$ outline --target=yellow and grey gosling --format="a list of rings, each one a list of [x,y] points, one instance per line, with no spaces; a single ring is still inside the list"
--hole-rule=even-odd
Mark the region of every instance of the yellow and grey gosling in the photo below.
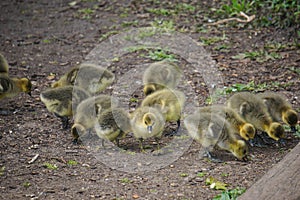
[[[98,123],[96,123],[94,127],[97,135],[98,137],[103,139],[102,142],[102,146],[104,146],[104,140],[115,141],[118,147],[119,145],[119,139],[123,137],[128,133],[131,132],[130,118],[129,113],[128,113],[122,108],[112,107],[111,109],[107,109],[102,113],[98,116]]]
[[[206,113],[201,113],[197,112],[187,116],[184,120],[184,124],[188,131],[188,134],[194,139],[201,144],[204,149],[204,153],[213,161],[220,161],[212,157],[211,153],[215,147],[219,147],[221,149],[229,151],[237,158],[240,160],[247,160],[248,147],[244,141],[237,139],[236,135],[231,125],[227,121],[226,119],[221,116],[216,114]]]
[[[69,85],[75,85],[80,87],[84,89],[90,93],[93,94],[101,92],[106,89],[109,85],[111,85],[115,78],[115,76],[113,73],[106,69],[94,64],[85,63],[80,65],[73,68],[61,77],[58,81],[53,83],[52,86],[53,88],[58,87]]]
[[[143,152],[144,151],[143,144],[143,140],[149,138],[154,137],[159,145],[158,140],[161,136],[164,129],[165,121],[164,115],[156,108],[153,107],[143,106],[138,108],[131,114],[131,120],[130,120],[132,131],[134,135],[134,137],[138,139],[140,142],[140,148]]]
[[[0,53],[0,74],[3,74],[8,75],[9,71],[9,66],[7,61],[5,57]]]
[[[258,97],[263,100],[263,101],[267,107],[271,117],[272,117],[273,121],[277,122],[281,122],[282,121],[286,124],[290,126],[293,132],[297,131],[296,130],[295,125],[296,127],[298,120],[298,116],[297,112],[293,109],[291,104],[287,101],[285,99],[283,96],[277,93],[273,92],[263,92],[265,93],[261,93],[257,94]]]
[[[246,140],[253,139],[255,135],[255,131],[256,131],[253,125],[249,123],[247,123],[244,119],[240,117],[238,113],[237,113],[232,109],[223,105],[215,105],[211,106],[208,106],[199,108],[199,112],[201,113],[205,113],[205,112],[209,113],[216,114],[220,115],[226,119],[234,129],[236,133],[240,133],[239,134],[242,138]]]
[[[242,93],[237,93],[233,95],[229,98],[227,102],[227,106],[231,108],[237,112],[245,121],[252,124],[255,128],[266,132],[270,138],[271,138],[277,141],[281,138],[285,138],[284,130],[281,124],[273,121],[263,101],[254,94],[253,94],[249,92],[240,92]]]
[[[159,61],[161,62],[156,62],[150,65],[145,71],[143,76],[144,92],[145,95],[148,95],[154,92],[165,88],[174,89],[178,84],[181,78],[182,74],[182,70],[175,64],[171,62],[165,61]]]
[[[2,99],[8,97],[8,98],[13,97],[17,95],[22,92],[24,92],[30,95],[31,97],[31,90],[32,86],[31,81],[27,78],[11,78],[7,75],[3,74],[0,74],[0,99]]]
[[[65,87],[51,88],[46,90],[41,93],[40,96],[41,101],[44,103],[49,112],[53,113],[62,120],[62,125],[64,129],[68,128],[69,124],[67,119],[75,114],[76,109],[80,102],[81,102],[89,97],[89,94],[82,89],[78,87],[74,86],[63,86]]]
[[[74,116],[74,123],[71,130],[74,139],[74,143],[78,142],[79,137],[84,135],[92,129],[93,129],[95,125],[98,121],[99,115],[105,111],[105,110],[110,109],[117,106],[118,105],[117,101],[111,98],[111,96],[110,96],[102,94],[100,95],[94,96],[87,99],[83,101],[79,104],[77,108],[76,113]]]
[[[185,101],[185,95],[181,91],[175,90],[165,89],[161,89],[163,90],[156,91],[156,92],[149,95],[142,101],[141,105],[142,107],[146,106],[155,107],[159,109],[160,111],[164,116],[167,122],[169,122],[176,121],[178,126],[176,130],[175,131],[176,134],[180,127],[180,120]]]

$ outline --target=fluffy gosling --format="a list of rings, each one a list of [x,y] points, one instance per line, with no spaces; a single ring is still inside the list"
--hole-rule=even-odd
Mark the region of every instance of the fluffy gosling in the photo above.
[[[83,136],[93,128],[97,122],[100,115],[102,113],[106,110],[111,108],[112,107],[116,107],[118,103],[114,100],[110,96],[101,94],[101,95],[94,96],[87,99],[81,102],[78,106],[76,110],[76,114],[74,116],[74,123],[71,129],[71,133],[72,133],[74,139],[73,142],[76,143],[78,142],[79,136]]]
[[[101,92],[106,89],[109,85],[111,85],[115,78],[115,76],[112,72],[97,65],[86,63],[80,65],[73,68],[64,75],[56,82],[53,83],[51,87],[55,88],[56,87],[64,86],[69,85],[76,85],[86,90],[92,94],[96,93]]]
[[[123,137],[128,133],[131,132],[130,118],[129,114],[125,110],[121,108],[114,107],[106,110],[98,116],[98,123],[96,123],[94,127],[97,135],[98,137],[103,139],[102,142],[102,146],[104,146],[104,140],[115,141],[118,147],[119,145],[119,139]]]
[[[30,95],[31,97],[31,90],[32,86],[31,81],[27,78],[11,78],[7,75],[3,74],[0,74],[0,99],[6,98],[10,98],[15,96],[22,92],[24,92]]]
[[[146,95],[148,95],[158,90],[164,89],[165,88],[174,89],[178,84],[182,75],[182,72],[180,68],[175,64],[171,62],[164,61],[160,61],[152,64],[147,68],[143,75],[144,93]]]
[[[169,122],[176,121],[177,123],[177,128],[174,133],[176,134],[178,131],[180,127],[180,123],[181,113],[184,106],[185,100],[185,96],[183,92],[176,90],[164,89],[155,92],[149,95],[142,101],[141,105],[142,107],[146,106],[155,107],[159,109],[160,111],[164,116],[166,121]]]
[[[240,133],[239,134],[242,138],[246,140],[253,139],[255,135],[255,131],[256,131],[253,125],[249,123],[248,123],[244,120],[232,109],[228,107],[221,105],[216,105],[212,106],[208,106],[200,108],[199,107],[199,112],[202,113],[204,112],[213,113],[220,115],[226,119],[231,125],[234,129],[236,133]]]
[[[135,139],[136,137],[140,142],[140,147],[141,151],[144,151],[143,144],[143,140],[152,137],[154,137],[159,145],[158,140],[161,136],[164,129],[165,121],[164,115],[156,108],[152,107],[144,106],[138,108],[132,113],[130,122]]]
[[[284,136],[284,130],[281,124],[277,122],[274,122],[268,112],[267,108],[262,100],[255,95],[251,93],[247,92],[240,92],[242,93],[237,93],[233,95],[229,98],[227,102],[227,106],[231,108],[237,112],[244,120],[252,124],[257,129],[264,131],[268,134],[268,136],[277,141],[281,138],[285,137]]]
[[[89,94],[82,89],[78,87],[74,86],[63,86],[65,87],[51,88],[46,90],[41,93],[40,96],[41,101],[44,103],[49,112],[53,113],[62,120],[62,125],[64,129],[68,128],[69,124],[68,122],[68,118],[72,116],[74,114],[77,107],[80,102],[89,97]]]
[[[291,104],[287,101],[285,99],[283,96],[277,93],[271,92],[263,92],[265,93],[261,93],[257,94],[258,97],[263,100],[268,109],[269,112],[273,120],[274,121],[278,122],[283,121],[283,122],[291,127],[292,131],[296,131],[295,127],[298,121],[298,116],[297,112],[293,109]]]
[[[184,119],[184,123],[188,131],[188,134],[194,139],[201,144],[204,149],[204,151],[210,160],[215,161],[220,161],[212,157],[211,153],[216,146],[224,150],[230,151],[234,156],[240,160],[246,160],[248,152],[248,147],[244,141],[237,139],[233,129],[226,119],[219,115],[212,113],[195,113],[188,116]]]

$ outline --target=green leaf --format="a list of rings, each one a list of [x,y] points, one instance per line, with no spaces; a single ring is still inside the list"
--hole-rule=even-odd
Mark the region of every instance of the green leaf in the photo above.
[[[209,184],[211,189],[222,190],[226,190],[227,188],[226,189],[227,184],[219,181],[212,177],[208,177],[205,182],[208,186]]]

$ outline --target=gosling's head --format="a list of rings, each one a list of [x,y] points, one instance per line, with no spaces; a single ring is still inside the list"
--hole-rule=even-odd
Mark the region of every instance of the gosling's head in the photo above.
[[[284,123],[285,121],[285,123],[290,125],[291,126],[295,126],[297,124],[298,120],[298,114],[293,110],[288,110],[282,114],[282,119]]]
[[[151,94],[156,91],[156,88],[155,84],[148,84],[146,85],[145,85],[143,90],[145,95],[147,96]]]
[[[155,116],[151,113],[146,113],[143,117],[143,122],[144,124],[147,128],[148,133],[152,133],[153,129],[153,127],[155,124]]]
[[[81,136],[79,135],[83,135],[86,131],[85,127],[80,124],[76,123],[78,124],[74,124],[71,129],[71,134],[72,134],[74,139],[77,139]]]
[[[248,148],[247,143],[246,145],[245,141],[241,140],[237,140],[233,146],[232,151],[233,155],[240,160],[247,161],[247,156],[249,151]]]
[[[240,133],[243,139],[244,138],[246,140],[253,139],[255,135],[255,129],[253,125],[249,123],[248,123],[244,124],[244,125],[240,131]]]
[[[31,82],[28,78],[21,78],[20,81],[20,86],[22,91],[30,95],[31,96],[32,83]]]
[[[273,122],[270,126],[268,131],[268,135],[273,139],[277,141],[281,138],[284,138],[285,134],[284,135],[284,130],[283,126],[279,123],[277,122]]]

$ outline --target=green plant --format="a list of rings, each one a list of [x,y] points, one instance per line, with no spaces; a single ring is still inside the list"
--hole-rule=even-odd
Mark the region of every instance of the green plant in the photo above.
[[[101,36],[99,40],[102,41],[106,39],[112,35],[118,34],[120,32],[116,31],[110,31],[102,35]]]
[[[246,84],[240,83],[236,83],[229,86],[225,86],[222,88],[221,89],[219,88],[211,95],[206,99],[206,104],[211,104],[217,101],[220,97],[225,96],[232,93],[237,92],[247,91],[256,92],[263,91],[267,89],[271,90],[272,89],[281,87],[285,87],[290,84],[289,83],[283,84],[281,84],[277,82],[272,82],[268,84],[266,82],[262,83],[255,84],[254,81],[250,81],[250,82]]]
[[[78,10],[79,14],[80,12],[81,18],[86,19],[90,19],[92,14],[96,11],[90,8],[86,8]]]
[[[219,45],[215,47],[214,46],[214,50],[224,52],[229,52],[229,49],[232,48],[228,45],[226,44],[222,44],[220,45]]]
[[[130,102],[138,102],[140,101],[136,98],[132,97],[130,98]]]
[[[47,169],[56,170],[58,169],[57,165],[46,162],[42,164],[44,165],[43,166],[47,168]]]
[[[27,188],[31,186],[31,183],[27,181],[23,183],[23,185],[26,189]]]
[[[219,181],[212,177],[208,177],[205,181],[205,182],[208,186],[209,184],[211,189],[220,190],[226,190],[227,184]]]
[[[214,197],[213,200],[236,200],[238,196],[239,196],[245,192],[246,190],[247,189],[237,187],[237,188],[230,190],[226,190],[224,191],[220,194]]]
[[[203,172],[200,172],[196,174],[198,175],[196,176],[200,177],[204,177],[207,173]]]
[[[230,17],[238,14],[241,12],[247,13],[251,13],[253,8],[253,3],[254,5],[255,1],[243,0],[231,0],[229,4],[223,4],[217,11],[217,13],[221,14],[225,14],[230,16]]]
[[[147,8],[146,11],[150,13],[152,13],[158,15],[168,16],[172,14],[173,11],[171,10],[166,9],[162,8]]]
[[[237,55],[231,57],[234,59],[242,59],[249,58],[258,62],[264,62],[269,60],[273,60],[282,58],[281,55],[275,52],[271,52],[269,53],[268,51],[260,50],[261,51],[256,51],[241,53]]]
[[[292,26],[299,23],[300,19],[300,5],[298,0],[288,0],[284,1],[280,0],[271,0],[261,1],[257,0],[257,10],[261,12],[258,18],[259,19],[259,23],[264,26],[271,26],[271,25],[283,28],[283,27],[287,27]]]
[[[121,183],[132,183],[133,181],[127,178],[123,178],[119,180]]]
[[[185,3],[180,3],[176,5],[175,9],[178,11],[183,11],[194,12],[196,9],[196,7],[192,5]]]
[[[170,54],[166,53],[163,49],[157,49],[153,51],[151,49],[148,53],[148,56],[147,57],[151,59],[156,61],[167,60],[173,62],[177,61],[177,59],[176,59],[174,54]]]
[[[123,27],[137,26],[138,25],[138,21],[136,20],[134,21],[123,21],[121,25],[123,26],[121,27]]]
[[[226,177],[230,175],[226,173],[222,173],[221,176],[224,177]]]
[[[300,68],[297,67],[297,68],[293,66],[294,67],[290,67],[289,70],[291,70],[293,72],[298,73],[296,74],[300,75]]]
[[[164,20],[160,19],[159,21],[159,19],[155,19],[152,23],[151,21],[151,26],[154,27],[162,29],[170,30],[172,30],[170,31],[175,30],[174,22],[171,20]]]
[[[180,177],[187,177],[189,175],[186,173],[180,173]]]
[[[77,161],[73,160],[68,160],[67,163],[69,165],[77,165],[79,163]]]
[[[51,40],[47,39],[42,40],[42,42],[46,44],[52,43],[51,42]]]

